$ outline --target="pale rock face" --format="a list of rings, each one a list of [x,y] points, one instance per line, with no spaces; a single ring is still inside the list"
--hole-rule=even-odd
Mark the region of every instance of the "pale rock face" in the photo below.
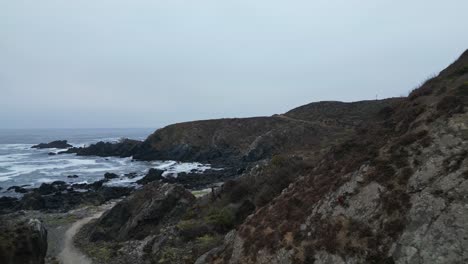
[[[315,256],[315,260],[314,264],[355,264],[360,263],[355,260],[351,259],[347,259],[346,262],[342,257],[335,255],[331,254],[325,251],[318,251]]]
[[[452,119],[446,129],[439,130],[439,137],[435,138],[435,144],[428,149],[428,159],[421,169],[414,174],[410,181],[409,188],[416,191],[411,198],[412,207],[408,213],[408,223],[406,228],[398,241],[393,244],[390,254],[394,257],[396,263],[468,263],[468,214],[468,181],[461,173],[468,171],[468,160],[462,155],[468,148],[466,140],[452,136],[464,129],[465,125],[459,124]],[[450,173],[444,166],[445,160],[449,170],[451,167],[454,171]],[[459,115],[455,120],[463,120]],[[455,164],[460,163],[457,169]]]

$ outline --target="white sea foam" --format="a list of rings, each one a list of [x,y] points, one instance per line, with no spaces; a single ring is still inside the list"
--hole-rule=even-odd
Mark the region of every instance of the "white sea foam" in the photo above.
[[[155,167],[159,169],[164,169],[165,171],[163,174],[164,178],[165,177],[169,175],[176,178],[178,173],[188,173],[190,172],[201,173],[211,168],[211,166],[206,164],[196,163],[198,162],[192,163],[185,163],[173,161],[169,161],[168,164],[164,164],[160,166]]]
[[[36,182],[41,183],[49,183],[55,181],[55,179],[49,178],[40,178],[36,180]]]
[[[155,161],[147,162],[134,160],[130,157],[126,158],[111,157],[107,158],[88,156],[77,156],[73,154],[47,155],[52,149],[31,149],[31,144],[6,144],[0,145],[0,187],[5,188],[14,185],[19,185],[28,184],[32,187],[36,187],[45,182],[62,181],[77,183],[90,183],[99,180],[103,178],[104,173],[109,172],[115,173],[121,175],[135,172],[139,175],[132,179],[122,176],[118,179],[114,179],[106,183],[106,185],[113,186],[119,186],[134,185],[136,181],[144,177],[149,168],[155,168],[164,170],[163,177],[170,175],[176,177],[178,173],[187,172],[191,172],[200,173],[211,168],[210,165],[198,163],[186,163],[174,161]],[[78,175],[80,178],[68,178],[67,175]]]
[[[9,176],[0,176],[0,182],[2,182],[10,180],[12,178]]]

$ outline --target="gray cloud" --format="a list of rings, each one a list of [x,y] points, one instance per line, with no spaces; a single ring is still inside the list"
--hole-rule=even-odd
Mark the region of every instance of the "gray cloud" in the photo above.
[[[173,122],[207,118],[267,115],[285,111],[296,106],[318,100],[336,100],[351,101],[404,95],[430,74],[436,73],[455,59],[468,45],[465,18],[468,2],[463,0],[433,1],[366,1],[246,0],[226,1],[204,0],[195,1],[171,0],[148,1],[100,0],[63,1],[55,0],[16,0],[0,2],[0,128],[21,127],[157,127]]]

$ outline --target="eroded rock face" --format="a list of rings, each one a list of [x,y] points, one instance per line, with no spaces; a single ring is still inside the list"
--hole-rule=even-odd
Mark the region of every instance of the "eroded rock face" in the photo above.
[[[126,199],[120,202],[104,215],[94,225],[90,237],[90,241],[98,241],[102,240],[107,241],[113,240],[122,241],[133,239],[143,239],[151,234],[156,232],[159,225],[165,221],[173,217],[179,216],[195,201],[195,197],[181,186],[165,183],[153,182],[146,185],[140,190],[137,191]]]
[[[0,218],[0,263],[5,264],[16,264],[20,263],[29,264],[43,264],[47,251],[47,231],[41,221],[37,219],[22,219],[20,216],[6,215]]]

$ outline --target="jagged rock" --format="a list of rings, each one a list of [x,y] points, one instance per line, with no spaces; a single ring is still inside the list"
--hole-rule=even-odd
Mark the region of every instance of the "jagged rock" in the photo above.
[[[138,177],[138,174],[134,172],[130,173],[128,173],[123,176],[125,176],[130,179],[132,179]]]
[[[71,153],[75,153],[82,156],[98,156],[105,157],[110,156],[129,157],[133,155],[139,147],[142,141],[133,140],[129,139],[125,139],[116,143],[106,142],[100,142],[91,145],[87,147],[73,148],[68,149],[67,151],[61,152],[58,154]]]
[[[90,236],[90,241],[98,241],[103,240],[107,241],[112,240],[123,241],[133,239],[142,239],[157,231],[158,225],[169,218],[175,217],[184,213],[185,209],[193,203],[195,198],[192,194],[179,185],[174,185],[166,183],[153,182],[146,185],[140,190],[137,191],[127,198],[116,205],[96,222],[92,229]]]
[[[43,149],[50,148],[54,148],[63,149],[73,147],[72,145],[68,144],[67,140],[56,140],[58,141],[54,141],[47,143],[41,143],[37,145],[32,146],[32,148]]]
[[[2,217],[0,220],[0,263],[5,264],[15,264],[19,263],[38,264],[43,264],[47,251],[47,231],[41,221],[37,219],[23,219],[20,217],[7,215]]]
[[[114,173],[110,173],[108,172],[104,174],[104,178],[108,180],[113,179],[119,178],[120,177],[116,174]]]
[[[66,190],[68,186],[65,182],[61,181],[55,181],[51,183],[42,183],[40,187],[35,190],[35,192],[37,192],[42,195],[47,195],[58,192]]]
[[[19,193],[23,193],[23,194],[28,192],[28,190],[22,187],[18,186],[12,186],[8,188],[7,191],[9,191],[13,190],[15,192]]]
[[[142,185],[152,182],[162,180],[164,180],[164,177],[162,177],[162,174],[165,172],[162,170],[151,168],[146,175],[146,176],[136,182],[139,184],[143,184]]]

